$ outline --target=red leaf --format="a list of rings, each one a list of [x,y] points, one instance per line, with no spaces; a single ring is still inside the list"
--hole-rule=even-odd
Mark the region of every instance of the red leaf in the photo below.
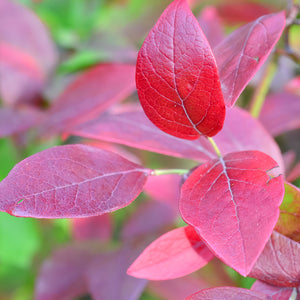
[[[34,98],[40,93],[46,77],[51,71],[56,63],[57,55],[56,51],[48,33],[42,22],[38,19],[36,15],[25,7],[13,1],[7,0],[2,0],[0,4],[0,74],[1,78],[0,85],[0,93],[3,101],[8,104],[14,104],[18,102],[29,102],[35,100]]]
[[[258,259],[249,276],[256,278],[272,285],[292,287],[300,285],[300,243],[294,241],[274,231],[272,235],[262,253]]]
[[[300,190],[296,187],[291,184],[287,183],[285,185],[285,193],[283,201],[280,207],[280,215],[275,228],[274,229],[278,232],[300,243]]]
[[[285,15],[283,11],[279,13],[262,16],[255,21],[239,28],[233,32],[214,48],[214,54],[217,62],[224,99],[227,106],[232,107],[245,87],[258,70],[262,65],[269,55],[274,46],[280,37],[285,25]]]
[[[140,278],[146,278],[152,280],[162,280],[173,279],[187,275],[199,269],[204,266],[213,258],[212,254],[199,237],[198,235],[192,227],[188,226],[173,230],[165,234],[150,244],[135,261],[130,267],[127,272],[130,275]]]
[[[98,215],[116,210],[130,204],[138,195],[142,189],[149,171],[113,153],[93,147],[82,145],[67,145],[52,148],[36,154],[24,160],[15,166],[9,174],[0,184],[0,210],[16,216],[43,218],[72,218]]]
[[[268,300],[267,296],[255,291],[248,290],[243,288],[229,287],[215,287],[217,288],[213,288],[205,289],[197,293],[190,296],[190,297],[186,298],[186,300],[237,300],[235,299],[244,300]]]
[[[18,133],[23,132],[35,125],[40,121],[42,115],[41,111],[33,109],[27,108],[20,109],[6,108],[0,108],[0,137],[4,137],[12,135]]]
[[[299,119],[300,111],[300,97],[296,95],[285,92],[281,92],[283,93],[274,94],[267,97],[263,107],[259,118],[268,131],[274,136],[277,136],[287,131],[295,129],[300,128],[300,117]]]
[[[245,151],[232,153],[198,167],[188,178],[182,186],[179,207],[184,220],[194,227],[215,255],[244,276],[248,274],[268,240],[276,223],[279,213],[279,206],[282,200],[284,191],[282,175],[277,174],[278,166],[274,160],[265,154],[257,151]]]
[[[73,235],[76,240],[109,240],[112,236],[112,222],[110,214],[104,214],[102,215],[93,217],[85,218],[74,219],[72,222],[72,227]]]
[[[202,135],[213,136],[222,129],[225,116],[225,107],[215,60],[210,47],[197,21],[188,7],[186,0],[175,0],[166,9],[148,35],[139,53],[137,61],[136,82],[139,98],[145,112],[149,119],[162,130],[172,135],[186,139],[195,139]]]
[[[261,281],[257,280],[253,285],[251,288],[251,290],[260,292],[264,294],[269,296],[271,300],[288,300],[292,299],[290,297],[293,292],[293,288],[285,287],[280,287],[267,284]]]
[[[134,65],[116,64],[104,64],[95,67],[84,73],[71,84],[67,88],[63,94],[58,98],[49,112],[48,120],[43,125],[42,132],[46,134],[56,133],[86,121],[97,116],[111,105],[125,99],[129,94],[133,92],[135,88],[134,83]]]

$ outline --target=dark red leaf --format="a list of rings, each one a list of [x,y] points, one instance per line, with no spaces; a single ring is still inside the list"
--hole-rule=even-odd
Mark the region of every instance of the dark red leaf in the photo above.
[[[261,281],[257,280],[253,285],[251,288],[251,290],[260,292],[264,294],[269,296],[271,300],[290,300],[290,297],[293,292],[293,288],[287,287],[281,287],[270,285]]]
[[[215,255],[244,276],[248,274],[262,251],[270,236],[278,218],[279,212],[279,206],[283,198],[284,191],[282,175],[278,174],[278,165],[272,158],[261,152],[255,151],[245,151],[232,153],[202,165],[191,174],[182,186],[179,207],[184,220],[189,224],[195,227],[197,231]]]
[[[118,251],[100,255],[91,263],[87,271],[87,278],[92,299],[99,300],[138,300],[147,283],[147,280],[134,278],[126,274],[126,271],[128,267],[137,253],[137,249],[128,248],[124,248]]]
[[[295,186],[289,183],[285,183],[285,193],[283,201],[280,207],[280,215],[275,228],[274,229],[278,232],[300,243],[300,190]]]
[[[77,240],[109,240],[112,236],[112,222],[111,218],[109,214],[104,214],[102,215],[93,217],[85,218],[74,219],[72,222],[72,227],[73,237]]]
[[[47,75],[50,73],[56,63],[57,55],[55,48],[45,27],[35,14],[22,5],[9,0],[2,0],[0,4],[0,75],[1,79],[0,84],[0,93],[3,101],[8,104],[15,104],[19,102],[31,102],[40,93]]]
[[[135,261],[130,267],[127,272],[130,275],[140,278],[146,278],[152,280],[162,280],[173,279],[187,275],[199,269],[208,263],[213,257],[213,255],[205,245],[192,227],[188,226],[186,227],[178,228],[165,234],[150,244]]]
[[[286,237],[275,231],[274,231],[272,235],[262,253],[258,259],[249,276],[256,278],[272,285],[281,286],[286,286],[291,287],[300,285],[300,243],[294,241]]]
[[[4,137],[8,136],[25,131],[35,125],[39,122],[42,116],[42,112],[34,109],[26,108],[21,109],[5,108],[0,108],[0,137]]]
[[[116,154],[85,145],[67,145],[52,148],[36,154],[24,160],[15,166],[9,174],[0,184],[0,210],[16,216],[43,218],[69,218],[99,215],[119,209],[131,203],[141,191],[145,183],[147,175],[150,171],[130,162]]]
[[[136,75],[136,83],[140,101],[147,116],[160,129],[172,135],[186,139],[195,139],[202,135],[213,136],[222,129],[225,116],[225,107],[215,60],[210,47],[196,19],[188,7],[186,0],[175,0],[168,7],[161,16],[147,37],[138,55]]]
[[[224,99],[227,106],[232,107],[245,87],[267,58],[276,43],[280,37],[285,25],[285,16],[284,12],[267,15],[259,18],[253,22],[239,28],[233,32],[214,48],[214,54],[217,62]]]
[[[73,246],[69,246],[55,252],[54,255],[43,263],[35,285],[35,300],[57,300],[74,299],[87,293],[88,289],[84,276],[87,267],[92,260],[93,260],[94,254],[90,253],[87,249]]]
[[[274,136],[279,135],[287,131],[295,129],[300,128],[300,97],[294,94],[286,92],[281,92],[283,93],[274,94],[267,97],[263,107],[261,111],[259,119],[269,132]]]
[[[236,299],[243,300],[269,300],[268,296],[258,292],[249,290],[243,288],[229,287],[215,287],[217,288],[212,288],[203,290],[185,299],[188,300],[238,300]]]
[[[213,48],[218,44],[224,39],[224,34],[222,26],[221,21],[216,8],[212,6],[207,6],[202,10],[201,15],[197,18],[202,29],[211,47]]]
[[[69,85],[62,95],[58,98],[49,112],[48,118],[43,125],[42,132],[47,135],[52,133],[56,133],[88,120],[97,116],[111,105],[125,99],[129,94],[133,92],[135,88],[134,77],[135,65],[115,64],[103,64],[95,67],[86,72]]]

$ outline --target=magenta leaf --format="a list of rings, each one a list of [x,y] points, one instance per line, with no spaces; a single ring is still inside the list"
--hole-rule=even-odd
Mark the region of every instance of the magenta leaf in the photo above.
[[[262,253],[258,259],[251,272],[249,276],[256,278],[272,285],[281,286],[292,287],[296,287],[300,285],[300,243],[299,243],[288,238],[275,231],[274,231],[271,237],[265,247]]]
[[[97,116],[111,105],[125,99],[129,94],[133,92],[135,88],[134,79],[134,65],[118,64],[103,64],[92,68],[80,76],[72,83],[68,87],[56,101],[48,113],[48,118],[43,125],[42,132],[47,135],[52,133],[56,133],[67,129]]]
[[[199,25],[189,8],[186,0],[175,0],[168,6],[146,38],[142,47],[138,54],[136,74],[136,83],[140,101],[147,116],[160,129],[172,135],[186,139],[197,139],[200,135],[213,136],[222,129],[225,116],[225,107],[215,60],[208,42]]]
[[[281,92],[283,93],[274,94],[267,97],[263,107],[259,118],[268,131],[274,136],[277,136],[287,131],[296,129],[300,127],[300,117],[299,119],[300,111],[300,96],[285,92]]]
[[[109,214],[105,214],[93,217],[73,219],[72,224],[72,231],[74,239],[79,240],[97,240],[101,241],[109,240],[112,236],[113,227],[111,217]]]
[[[285,193],[283,201],[280,207],[280,215],[276,225],[274,229],[285,236],[290,238],[300,243],[300,192],[299,188],[288,183],[285,183]]]
[[[293,292],[293,288],[287,287],[282,287],[270,285],[261,281],[258,280],[252,285],[251,290],[260,292],[270,297],[270,300],[288,300],[292,299],[290,297]]]
[[[218,287],[214,288],[211,288],[202,290],[199,292],[194,294],[187,298],[185,299],[188,300],[237,300],[235,299],[244,300],[269,300],[268,296],[265,295],[256,291],[248,290],[243,288],[231,287]]]
[[[2,0],[0,4],[0,75],[1,79],[0,84],[0,94],[2,99],[6,104],[13,105],[17,103],[32,102],[41,91],[47,76],[52,70],[56,63],[57,57],[56,50],[44,25],[32,11],[19,4],[9,0]],[[30,39],[28,34],[30,32]]]
[[[248,274],[267,242],[277,221],[279,213],[279,206],[283,198],[284,191],[283,184],[283,176],[278,173],[278,165],[272,158],[262,152],[254,151],[245,151],[232,153],[202,165],[193,172],[184,183],[181,190],[181,198],[179,204],[180,211],[184,220],[195,228],[201,237],[215,255],[244,276]]]
[[[39,122],[42,116],[42,112],[34,109],[28,108],[17,109],[15,108],[0,108],[0,137],[4,137],[23,132],[35,125]]]
[[[68,218],[93,216],[117,210],[131,203],[141,191],[145,183],[147,175],[150,171],[130,162],[116,154],[92,147],[83,145],[67,145],[52,148],[36,154],[24,160],[15,166],[9,174],[0,184],[0,210],[16,216],[43,218]]]
[[[144,278],[152,280],[162,280],[173,279],[187,275],[199,269],[204,266],[213,258],[213,254],[209,250],[192,227],[188,226],[173,230],[165,234],[150,244],[135,261],[130,267],[127,272],[130,275],[140,278]]]
[[[285,15],[283,11],[279,13],[266,15],[259,18],[253,22],[239,28],[233,32],[214,48],[214,54],[217,62],[224,99],[227,106],[232,107],[245,87],[258,70],[262,65],[269,55],[274,46],[280,37],[285,25]]]

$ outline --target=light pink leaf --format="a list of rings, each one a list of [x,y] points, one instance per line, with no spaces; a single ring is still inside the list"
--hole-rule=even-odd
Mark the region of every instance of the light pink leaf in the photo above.
[[[127,272],[130,275],[140,278],[146,278],[152,280],[162,280],[173,279],[187,275],[199,269],[208,263],[213,258],[212,254],[199,237],[198,235],[192,227],[188,226],[173,230],[165,234],[150,244],[135,261],[130,267]]]
[[[297,76],[286,84],[285,89],[289,92],[294,93],[300,96],[300,76]]]
[[[274,231],[262,253],[258,259],[251,272],[249,276],[256,278],[272,285],[281,286],[292,287],[296,287],[300,285],[300,243],[294,241]]]
[[[293,288],[287,287],[282,287],[270,285],[261,281],[258,280],[252,285],[251,290],[260,292],[270,297],[270,300],[290,300],[290,297],[293,292]]]
[[[184,183],[181,190],[181,198],[179,204],[180,211],[184,220],[195,228],[203,240],[209,247],[215,255],[244,276],[249,273],[268,240],[279,216],[279,206],[283,198],[284,191],[282,175],[278,174],[278,165],[272,158],[262,152],[254,151],[246,151],[232,153],[202,165],[193,172]]]
[[[47,75],[51,72],[56,63],[57,57],[56,50],[44,25],[35,14],[25,7],[13,1],[7,0],[2,0],[0,4],[0,74],[1,78],[0,85],[0,93],[4,102],[8,104],[15,104],[19,102],[30,102],[36,100],[35,97],[40,93]]]
[[[233,32],[214,48],[214,54],[217,62],[224,99],[227,106],[232,107],[245,87],[267,58],[280,37],[285,25],[285,15],[283,11],[279,13],[266,15],[259,18],[253,22],[239,28]]]
[[[134,75],[135,69],[134,65],[118,64],[103,64],[92,68],[83,74],[67,87],[67,88],[55,102],[48,113],[48,118],[43,125],[42,132],[47,135],[54,133],[60,132],[97,116],[111,105],[124,99],[135,90]]]
[[[188,297],[186,300],[237,300],[235,299],[244,300],[269,300],[268,296],[258,292],[249,290],[243,288],[231,287],[217,287],[215,288],[205,289]]]
[[[112,231],[113,231],[111,218],[109,214],[105,214],[93,217],[83,218],[74,219],[72,222],[72,231],[74,239],[79,240],[109,240],[112,236]]]
[[[300,163],[299,161],[296,165],[291,171],[287,178],[288,179],[286,180],[291,182],[299,178],[300,176]]]
[[[0,108],[0,137],[4,137],[12,135],[18,133],[23,132],[35,125],[39,122],[42,116],[42,112],[34,109],[26,108],[21,109],[5,108]]]
[[[119,209],[131,203],[141,191],[145,183],[147,175],[150,171],[130,162],[114,153],[84,145],[67,145],[52,148],[36,154],[24,160],[15,166],[9,174],[0,184],[0,210],[16,216],[43,218],[68,218],[92,216],[98,215]]]
[[[191,12],[186,0],[174,0],[167,8],[161,16],[146,38],[138,55],[136,73],[136,84],[140,101],[147,116],[157,127],[169,134],[186,139],[197,139],[200,135],[213,136],[222,129],[225,116],[225,107],[215,60],[208,42],[200,27],[198,22]]]
[[[266,128],[273,136],[277,136],[286,132],[287,131],[295,129],[300,128],[300,96],[286,92],[281,92],[283,93],[274,94],[267,97],[266,99],[259,118],[262,123]]]

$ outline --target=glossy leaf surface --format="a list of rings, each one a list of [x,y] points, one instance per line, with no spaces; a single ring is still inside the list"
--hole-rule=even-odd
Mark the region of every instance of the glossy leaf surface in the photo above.
[[[136,74],[136,83],[140,101],[147,116],[160,129],[172,135],[186,139],[195,139],[202,135],[213,136],[222,129],[225,116],[225,107],[215,60],[208,42],[199,25],[189,8],[186,0],[175,0],[168,6],[146,38],[138,56]]]
[[[15,166],[9,174],[0,184],[0,210],[16,216],[44,218],[68,218],[93,216],[116,210],[129,204],[138,196],[142,189],[149,171],[135,164],[130,162],[116,154],[92,147],[83,145],[67,145],[52,148],[36,154],[24,160]]]
[[[224,99],[227,106],[232,107],[245,87],[267,58],[276,43],[280,37],[285,25],[285,16],[284,12],[280,12],[280,13],[265,15],[250,23],[237,29],[228,36],[214,48],[214,54],[217,62]]]
[[[294,241],[274,231],[262,253],[258,259],[249,276],[256,278],[269,284],[279,286],[283,286],[296,287],[300,285],[300,243]]]
[[[213,254],[209,250],[192,227],[188,226],[189,227],[182,227],[171,231],[165,234],[150,244],[135,261],[130,267],[127,272],[129,275],[140,278],[146,278],[152,280],[162,280],[173,279],[184,276],[197,270],[204,266],[213,258]]]
[[[279,215],[279,206],[283,198],[284,189],[282,176],[278,172],[278,165],[272,158],[261,152],[255,151],[245,151],[232,153],[202,165],[191,174],[182,186],[179,207],[183,218],[186,222],[194,227],[215,255],[244,276],[248,274],[268,240],[271,234]]]
[[[241,288],[231,287],[219,287],[215,288],[212,288],[203,290],[185,299],[188,300],[237,300],[235,299],[244,300],[268,300],[267,296],[261,293]]]
[[[291,184],[285,183],[285,193],[283,201],[280,207],[280,215],[275,228],[274,229],[285,236],[290,238],[300,243],[300,190],[295,186]]]
[[[55,102],[48,113],[48,118],[43,125],[42,129],[44,134],[56,133],[83,122],[88,120],[97,116],[111,105],[125,99],[129,94],[133,92],[135,88],[134,81],[134,65],[118,64],[104,64],[96,66],[84,73],[71,83]]]

